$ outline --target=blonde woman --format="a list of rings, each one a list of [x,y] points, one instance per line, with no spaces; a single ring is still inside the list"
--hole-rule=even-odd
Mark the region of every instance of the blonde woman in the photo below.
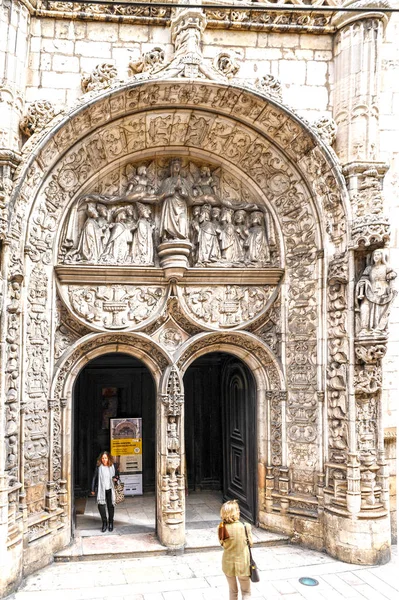
[[[250,525],[240,522],[240,512],[237,500],[225,502],[221,509],[220,514],[222,521],[219,526],[218,532],[219,540],[223,548],[222,569],[227,579],[230,594],[229,596],[230,600],[238,600],[238,582],[239,582],[243,599],[251,596],[250,577],[250,559],[247,541],[247,535],[251,547],[253,543]]]

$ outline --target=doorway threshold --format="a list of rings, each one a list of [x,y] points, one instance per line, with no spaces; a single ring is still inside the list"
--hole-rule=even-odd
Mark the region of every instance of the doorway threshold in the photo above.
[[[75,537],[71,545],[55,554],[54,561],[59,562],[117,559],[150,555],[159,555],[174,554],[171,550],[160,544],[155,532],[155,497],[143,495],[125,499],[124,503],[116,507],[113,532],[101,533],[101,521],[94,498],[88,500],[84,515],[77,515]],[[189,494],[186,500],[186,543],[184,552],[197,552],[221,549],[217,537],[217,528],[220,521],[219,514],[221,503],[220,494],[216,492],[196,492]],[[254,546],[264,546],[286,544],[290,541],[288,536],[272,533],[262,529],[252,527]]]

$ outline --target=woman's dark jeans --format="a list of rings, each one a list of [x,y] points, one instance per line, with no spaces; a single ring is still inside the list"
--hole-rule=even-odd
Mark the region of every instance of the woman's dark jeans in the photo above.
[[[114,517],[114,507],[112,503],[112,490],[110,490],[112,489],[106,490],[106,504],[108,511],[108,518],[109,522],[113,523]],[[101,517],[103,521],[107,521],[107,518],[106,509],[105,505],[99,504],[98,505],[98,509],[100,513]]]

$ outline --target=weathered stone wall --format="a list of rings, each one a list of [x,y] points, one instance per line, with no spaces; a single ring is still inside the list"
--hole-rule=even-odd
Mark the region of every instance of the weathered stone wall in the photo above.
[[[165,52],[166,63],[173,55],[170,27],[148,26],[99,22],[88,22],[32,18],[26,102],[45,98],[56,103],[71,105],[82,95],[81,76],[84,72],[90,73],[99,63],[110,62],[117,67],[119,79],[125,80],[130,76],[129,61],[135,61],[154,47],[161,47]],[[310,34],[285,34],[248,31],[210,30],[204,32],[203,55],[212,63],[219,54],[227,50],[236,55],[239,70],[235,76],[236,80],[248,80],[253,82],[264,75],[271,74],[282,82],[284,102],[295,109],[300,115],[312,121],[321,116],[331,115],[332,106],[331,94],[332,80],[332,35],[317,36]]]

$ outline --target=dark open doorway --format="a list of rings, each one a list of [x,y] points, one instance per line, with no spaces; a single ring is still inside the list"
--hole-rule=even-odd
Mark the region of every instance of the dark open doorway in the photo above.
[[[194,361],[187,371],[184,378],[185,398],[185,441],[188,491],[207,490],[222,490],[223,500],[238,499],[243,517],[256,524],[257,516],[257,451],[255,385],[252,373],[242,361],[226,353],[211,353]]]
[[[143,432],[142,467],[144,492],[155,492],[155,386],[151,374],[142,362],[131,356],[119,353],[110,353],[99,357],[88,363],[78,376],[74,390],[74,444],[73,465],[75,498],[86,497],[89,493],[96,460],[101,451],[110,450],[110,439],[109,418],[142,418]]]

